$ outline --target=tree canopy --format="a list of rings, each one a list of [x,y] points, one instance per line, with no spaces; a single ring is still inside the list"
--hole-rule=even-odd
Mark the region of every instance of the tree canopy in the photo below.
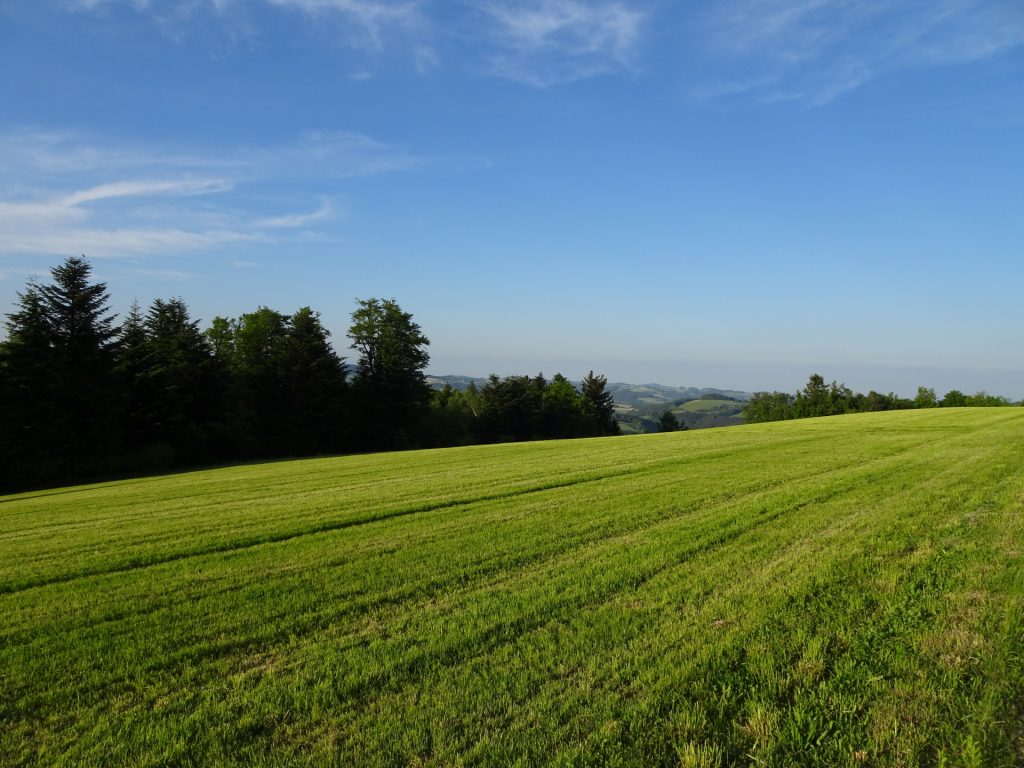
[[[352,322],[348,336],[359,355],[354,382],[355,394],[361,416],[373,422],[376,448],[409,447],[415,444],[414,436],[422,427],[432,394],[424,373],[430,358],[426,348],[430,343],[410,313],[403,311],[394,299],[358,299],[358,307],[352,314]]]
[[[673,412],[669,410],[665,410],[659,419],[659,423],[658,424],[660,432],[672,432],[680,430],[680,422]]]
[[[833,382],[827,386],[822,376],[816,373],[811,375],[805,388],[793,395],[782,392],[757,392],[743,409],[743,417],[746,422],[752,423],[818,416],[827,416],[850,413],[919,408],[975,406],[1001,406],[1012,405],[1005,397],[995,397],[981,391],[970,397],[957,390],[951,390],[939,401],[934,389],[922,386],[918,388],[914,399],[902,398],[893,393],[881,394],[873,390],[866,395],[854,392],[844,384]]]
[[[17,309],[6,317],[7,340],[0,350],[0,375],[4,379],[3,434],[0,438],[0,458],[15,483],[30,483],[47,474],[74,474],[94,461],[95,456],[109,456],[114,447],[115,430],[110,418],[114,404],[112,383],[118,335],[105,284],[91,282],[91,266],[82,258],[71,258],[51,270],[51,283],[30,282],[25,291],[18,294]]]
[[[6,321],[7,339],[0,344],[0,486],[9,489],[88,479],[99,476],[248,459],[488,442],[614,434],[617,426],[605,379],[590,372],[580,391],[564,376],[492,377],[481,390],[472,385],[461,391],[448,387],[435,393],[426,378],[429,340],[410,314],[393,299],[358,299],[347,336],[356,355],[354,375],[334,348],[318,313],[308,306],[287,315],[265,305],[234,318],[215,316],[204,331],[181,297],[155,299],[147,309],[134,303],[118,327],[105,285],[91,280],[91,267],[84,258],[73,258],[52,269],[50,282],[29,282]]]

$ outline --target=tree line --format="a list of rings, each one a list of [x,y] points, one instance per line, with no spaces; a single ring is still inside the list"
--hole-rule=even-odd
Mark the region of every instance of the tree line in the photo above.
[[[235,318],[215,317],[204,331],[181,298],[157,299],[145,311],[136,303],[118,325],[105,284],[91,280],[91,265],[83,258],[71,258],[51,270],[51,282],[30,281],[6,319],[7,338],[0,346],[0,487],[10,490],[109,476],[248,460],[519,440],[618,434],[605,378],[589,373],[579,391],[564,377],[491,377],[481,389],[434,391],[426,378],[429,338],[394,299],[358,299],[347,336],[358,359],[351,366],[334,349],[319,314],[307,306],[287,315],[264,306]]]
[[[914,399],[902,398],[892,393],[882,394],[872,390],[867,394],[856,393],[844,384],[834,381],[828,385],[820,374],[811,374],[805,387],[794,394],[782,392],[757,392],[741,412],[746,423],[754,423],[863,412],[939,407],[991,406],[1008,406],[1014,404],[1005,397],[990,395],[982,391],[969,396],[958,390],[950,390],[939,400],[933,387],[919,387]]]
[[[613,396],[606,391],[607,379],[590,371],[583,379],[579,390],[563,374],[556,374],[549,382],[541,373],[536,376],[517,375],[501,378],[492,374],[480,389],[472,381],[465,390],[455,390],[448,384],[434,395],[435,434],[443,444],[454,445],[616,435],[621,434],[614,416]]]

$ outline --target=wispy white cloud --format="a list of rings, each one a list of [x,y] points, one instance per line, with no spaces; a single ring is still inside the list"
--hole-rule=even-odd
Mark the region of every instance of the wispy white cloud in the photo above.
[[[635,57],[645,14],[620,2],[584,2],[580,0],[492,0],[481,5],[481,11],[491,20],[491,35],[496,51],[491,60],[496,74],[532,85],[542,86],[568,82],[596,75],[630,68]]]
[[[725,0],[715,5],[697,28],[715,70],[723,76],[694,87],[693,94],[701,98],[755,93],[762,101],[794,100],[813,105],[824,105],[876,79],[900,71],[959,65],[984,60],[1024,45],[1024,14],[1018,0],[899,0],[887,3],[860,2],[856,0]]]
[[[232,185],[222,179],[184,179],[182,180],[148,181],[124,181],[109,183],[72,193],[62,200],[61,204],[68,207],[96,201],[125,197],[169,195],[196,195],[227,191]]]
[[[403,54],[411,52],[413,61],[417,62],[423,51],[431,48],[432,26],[422,11],[423,0],[176,0],[172,2],[151,2],[147,0],[70,0],[65,4],[69,9],[84,13],[104,13],[119,7],[126,7],[150,17],[172,39],[183,39],[198,31],[200,22],[206,35],[211,20],[229,39],[259,37],[260,31],[252,22],[247,12],[261,7],[302,14],[318,25],[329,25],[340,41],[356,49],[376,55],[390,49]]]
[[[34,177],[43,174],[54,176],[97,173],[113,173],[144,168],[151,172],[163,170],[174,170],[180,173],[200,168],[205,169],[237,166],[237,162],[226,161],[223,155],[216,157],[200,156],[174,151],[159,151],[124,140],[105,141],[72,131],[24,129],[8,129],[0,134],[0,156],[9,174],[30,171]]]
[[[289,214],[263,219],[256,223],[260,228],[275,229],[288,229],[305,227],[314,222],[320,221],[331,217],[334,212],[329,201],[324,200],[318,208],[311,212],[300,214]]]
[[[373,78],[382,53],[405,58],[421,75],[439,71],[445,60],[456,59],[490,74],[537,86],[546,86],[633,68],[637,55],[643,26],[649,14],[635,4],[645,0],[460,0],[447,6],[439,0],[180,0],[174,4],[144,0],[71,0],[68,7],[83,13],[103,13],[118,6],[130,8],[155,20],[175,39],[200,34],[199,17],[215,20],[223,30],[246,37],[260,35],[259,27],[250,25],[248,10],[272,8],[306,17],[312,24],[329,30],[340,43],[364,54],[348,77],[356,80]],[[208,24],[201,31],[208,34]]]
[[[340,179],[410,170],[423,165],[429,161],[400,148],[358,133],[345,131],[308,131],[291,144],[276,148],[255,150],[241,153],[260,169],[274,168],[290,173]]]
[[[79,238],[84,242],[105,242],[97,229],[81,228],[94,216],[88,204],[117,199],[171,195],[208,194],[230,188],[221,181],[214,179],[187,179],[170,181],[120,181],[81,189],[72,193],[28,202],[13,202],[0,200],[0,252],[45,253],[59,253],[61,250],[48,250],[54,244],[62,244],[67,237]],[[151,251],[162,242],[169,242],[175,238],[182,243],[199,244],[203,239],[182,239],[180,230],[164,230],[158,234],[153,230],[125,229],[109,229],[118,232],[118,239],[142,251]],[[144,237],[142,232],[152,232]],[[143,248],[144,243],[151,244]]]
[[[194,232],[171,228],[161,229],[115,229],[81,228],[35,230],[9,229],[4,225],[0,230],[0,254],[28,254],[65,256],[76,254],[85,254],[92,258],[102,258],[162,254],[180,254],[184,252],[207,250],[220,245],[258,240],[260,236],[236,231]]]
[[[0,227],[36,225],[57,225],[84,221],[87,216],[86,212],[73,206],[65,205],[61,201],[7,202],[0,199]]]
[[[425,163],[423,159],[361,134],[346,132],[310,132],[285,145],[207,154],[168,152],[142,146],[126,147],[115,141],[90,140],[75,134],[22,130],[0,134],[0,165],[9,171],[0,182],[0,255],[86,255],[98,257],[169,255],[217,249],[240,243],[265,242],[311,236],[307,228],[337,218],[338,212],[329,197],[321,197],[316,208],[304,212],[280,211],[279,195],[252,197],[252,189],[294,181],[331,185],[355,177],[408,170]]]
[[[172,251],[176,252],[206,249],[216,245],[255,239],[257,235],[240,231],[221,230],[189,231],[174,227],[99,227],[90,223],[95,217],[90,204],[108,200],[159,195],[206,194],[230,188],[218,180],[189,179],[161,181],[122,181],[99,185],[49,199],[26,202],[0,201],[0,254],[61,254],[86,253],[100,257],[134,255]],[[131,216],[131,209],[120,214]]]
[[[135,268],[128,271],[134,274],[164,280],[185,281],[193,278],[194,274],[183,270],[167,269],[151,269]]]
[[[70,8],[80,10],[93,10],[117,3],[125,4],[133,7],[140,11],[149,8],[150,4],[149,0],[66,0],[65,5]]]
[[[16,129],[0,133],[0,157],[8,179],[21,175],[54,179],[89,179],[104,175],[147,174],[151,176],[179,175],[187,178],[173,183],[181,185],[177,190],[155,190],[160,193],[201,194],[223,191],[219,186],[228,186],[242,180],[282,175],[292,178],[317,177],[339,179],[410,170],[439,161],[417,155],[403,148],[356,132],[315,130],[306,131],[290,142],[270,147],[234,146],[197,153],[93,136],[72,131]],[[189,189],[188,184],[208,184],[208,189]],[[198,182],[190,181],[191,177],[202,177]],[[442,158],[441,162],[451,162],[453,158]]]
[[[398,32],[423,29],[419,2],[385,2],[381,0],[262,0],[269,5],[301,11],[308,15],[322,17],[340,16],[359,35],[355,40],[378,50],[382,50],[386,38]]]

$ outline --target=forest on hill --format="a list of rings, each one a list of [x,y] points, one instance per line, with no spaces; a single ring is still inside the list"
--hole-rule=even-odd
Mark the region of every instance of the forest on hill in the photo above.
[[[182,298],[157,299],[145,311],[136,304],[119,324],[111,311],[106,284],[93,281],[89,261],[72,257],[51,270],[50,282],[31,281],[18,296],[16,310],[7,316],[7,336],[0,349],[0,490],[45,486],[101,477],[258,459],[619,434],[606,378],[589,372],[578,389],[562,375],[491,377],[479,388],[433,390],[426,380],[429,338],[394,299],[359,299],[347,335],[357,359],[351,365],[335,350],[317,312],[306,306],[289,315],[264,306],[237,318],[217,317],[203,330]]]
[[[609,381],[605,388],[614,400],[614,416],[623,434],[649,433],[736,425],[743,423],[742,410],[753,394],[745,392],[706,387],[674,386],[651,383],[641,385]],[[462,375],[427,376],[434,389],[444,389],[447,385],[457,390],[467,390],[471,385],[477,388],[484,386],[489,379]],[[670,412],[675,419],[677,426],[666,430],[665,412]],[[582,382],[573,381],[574,386],[582,386]]]
[[[844,384],[833,381],[828,385],[820,374],[813,373],[804,388],[794,394],[776,391],[755,393],[742,409],[742,417],[748,423],[755,423],[855,413],[942,407],[998,407],[1016,405],[1006,397],[989,394],[983,391],[970,395],[954,389],[939,398],[933,388],[920,385],[914,398],[902,398],[894,393],[882,394],[872,390],[866,395],[854,391]]]
[[[559,372],[549,379],[542,374],[427,380],[429,338],[395,299],[358,299],[346,337],[356,357],[351,364],[335,350],[317,311],[305,306],[288,315],[264,306],[235,318],[216,316],[204,330],[182,298],[156,299],[145,311],[135,304],[119,324],[111,311],[106,285],[92,280],[90,264],[83,258],[71,258],[51,270],[50,282],[29,281],[6,320],[7,337],[0,351],[0,491],[39,487],[104,477],[261,459],[667,431],[868,411],[964,405],[1011,405],[1005,397],[950,391],[941,398],[924,386],[913,400],[873,392],[863,395],[814,374],[800,393],[746,393],[723,390],[613,384],[591,370],[577,385]]]

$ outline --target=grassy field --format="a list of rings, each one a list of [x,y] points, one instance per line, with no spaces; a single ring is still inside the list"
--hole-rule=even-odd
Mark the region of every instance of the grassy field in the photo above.
[[[896,412],[648,436],[483,447],[265,464],[0,497],[0,765],[118,766],[521,765],[1018,766],[1024,764],[1024,571],[1024,408]]]

